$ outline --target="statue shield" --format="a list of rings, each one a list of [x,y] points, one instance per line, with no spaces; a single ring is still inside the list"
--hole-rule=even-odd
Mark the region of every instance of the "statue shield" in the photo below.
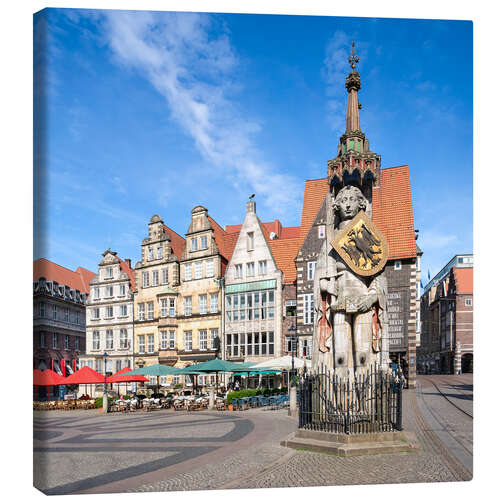
[[[382,233],[368,217],[362,209],[349,223],[347,226],[337,233],[331,244],[340,256],[353,272],[362,276],[370,276],[374,275],[383,269],[386,263],[389,253],[387,241]]]

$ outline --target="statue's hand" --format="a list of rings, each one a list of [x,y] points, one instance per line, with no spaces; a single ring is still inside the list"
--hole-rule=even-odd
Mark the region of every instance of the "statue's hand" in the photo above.
[[[363,297],[360,298],[358,302],[358,312],[364,313],[365,312],[369,311],[372,306],[377,302],[377,296],[374,294],[368,294]]]

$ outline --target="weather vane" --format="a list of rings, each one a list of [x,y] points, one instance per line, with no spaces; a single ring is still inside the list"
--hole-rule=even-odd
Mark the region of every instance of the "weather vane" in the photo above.
[[[359,57],[356,55],[355,54],[355,48],[354,50],[355,44],[353,40],[352,45],[351,54],[348,59],[348,61],[350,65],[353,70],[355,69],[356,65],[359,61]]]

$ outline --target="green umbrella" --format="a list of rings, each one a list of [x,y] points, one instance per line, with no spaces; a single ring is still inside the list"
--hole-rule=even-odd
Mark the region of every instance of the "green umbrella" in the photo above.
[[[241,371],[242,368],[245,368],[242,363],[235,363],[218,359],[214,359],[212,360],[196,364],[190,366],[191,369],[194,370],[207,373],[216,373],[216,378],[219,372],[228,372]],[[217,383],[218,386],[218,380]]]

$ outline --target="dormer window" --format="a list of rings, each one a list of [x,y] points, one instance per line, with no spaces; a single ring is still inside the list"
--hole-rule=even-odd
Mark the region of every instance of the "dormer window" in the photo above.
[[[248,234],[247,232],[247,250],[250,251],[254,250],[254,234],[253,232],[249,232]]]
[[[112,278],[113,276],[113,269],[112,267],[108,267],[106,270],[106,277],[108,278]]]
[[[157,259],[161,259],[163,255],[162,249],[163,250],[162,246],[158,246],[157,249]]]
[[[206,236],[201,236],[200,241],[200,250],[207,249],[207,236],[205,235]]]
[[[191,251],[193,252],[198,250],[198,247],[197,242],[198,244],[197,238],[193,238],[189,241],[191,241]]]
[[[394,262],[394,270],[401,270],[402,268],[402,264],[400,260],[398,260]]]
[[[154,248],[152,247],[148,247],[148,261],[150,261],[154,259]]]

